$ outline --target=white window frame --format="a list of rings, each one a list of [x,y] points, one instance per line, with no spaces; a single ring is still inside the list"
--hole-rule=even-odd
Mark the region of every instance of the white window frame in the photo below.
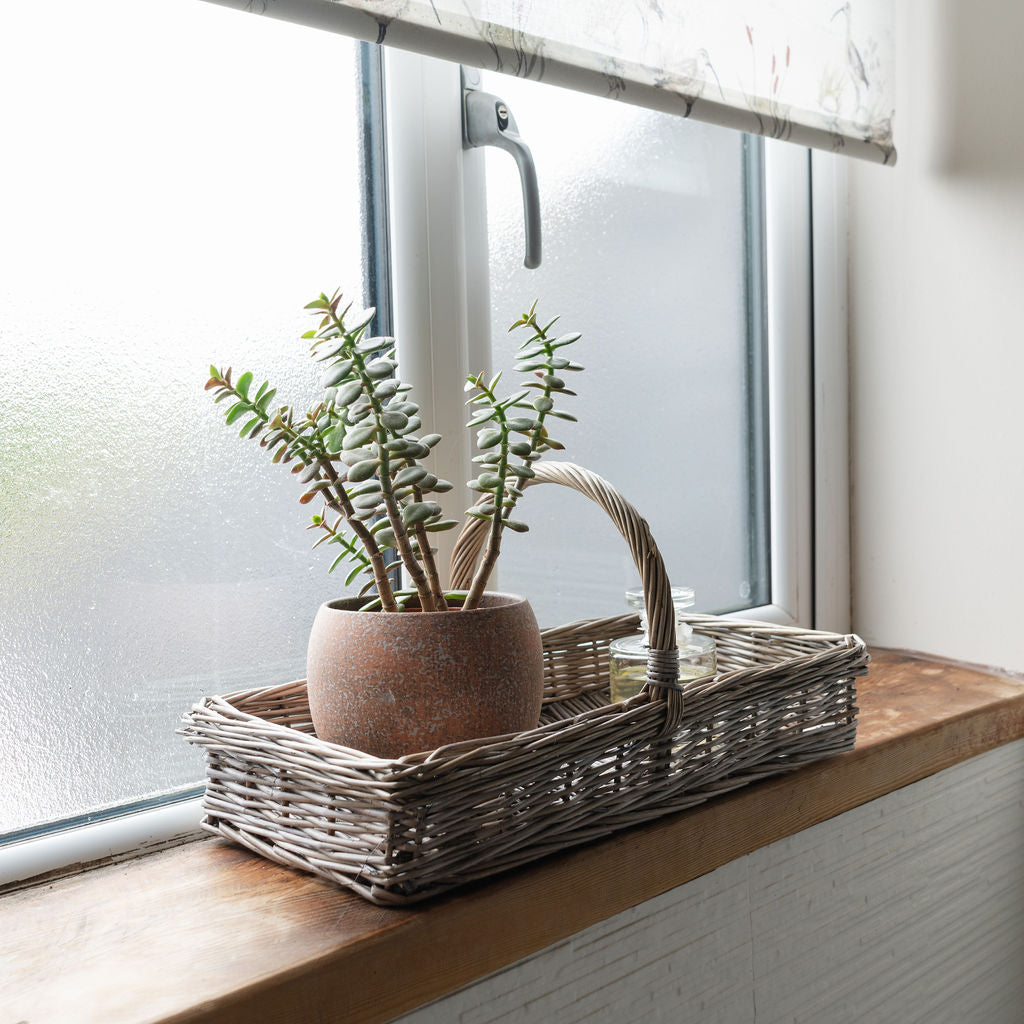
[[[772,601],[736,614],[743,618],[842,630],[848,629],[849,599],[845,287],[845,183],[841,161],[826,154],[813,162],[807,149],[767,139],[765,147]],[[462,468],[472,455],[464,429],[462,382],[470,370],[488,372],[490,325],[483,152],[462,150],[459,69],[454,65],[402,51],[390,51],[386,59],[395,325],[404,380],[414,386],[422,404],[424,423],[450,440],[439,456]],[[457,486],[452,507],[467,507],[473,497],[453,470]],[[441,547],[439,563],[446,566],[449,547]]]
[[[765,147],[772,580],[771,604],[737,613],[743,618],[847,631],[849,627],[849,557],[846,300],[846,171],[842,159],[769,140]],[[483,152],[461,150],[461,75],[455,65],[396,50],[386,55],[393,311],[403,379],[417,389],[425,427],[444,435],[436,456],[459,468],[470,464],[462,382],[471,370],[488,369],[490,323]],[[0,886],[70,866],[114,858],[197,838],[201,801],[189,797],[0,847]],[[452,472],[454,507],[466,508],[474,496],[461,482],[467,474]],[[441,551],[440,564],[446,565],[449,548]]]

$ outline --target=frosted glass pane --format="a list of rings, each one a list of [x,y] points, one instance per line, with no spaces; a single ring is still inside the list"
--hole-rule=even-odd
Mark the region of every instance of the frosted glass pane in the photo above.
[[[0,833],[191,784],[202,779],[201,756],[173,733],[181,713],[201,695],[302,677],[308,631],[318,604],[344,590],[323,548],[311,554],[300,485],[253,443],[240,441],[203,390],[209,364],[254,370],[280,387],[279,397],[305,405],[313,396],[316,375],[299,335],[309,325],[301,307],[321,289],[361,288],[358,82],[355,44],[332,36],[183,0],[71,3],[17,4],[0,16],[0,89],[10,98],[0,113],[6,156],[0,175],[0,370],[5,396],[0,408],[0,695],[4,721]]]
[[[562,315],[561,328],[584,333],[571,355],[587,369],[567,382],[581,397],[560,404],[579,418],[579,424],[557,424],[556,436],[568,449],[555,455],[594,470],[616,485],[647,517],[675,584],[695,587],[701,609],[738,608],[767,601],[768,574],[762,513],[766,496],[757,485],[766,440],[751,420],[748,270],[743,136],[736,133],[504,76],[490,75],[483,86],[507,101],[537,161],[544,231],[543,265],[535,272],[523,268],[523,219],[517,170],[506,153],[486,152],[494,369],[511,367],[522,334],[506,328],[536,298],[541,316]],[[529,535],[505,536],[499,585],[529,597],[543,625],[624,611],[623,589],[634,580],[625,545],[601,511],[573,492],[548,486],[527,493],[520,517],[532,527]]]

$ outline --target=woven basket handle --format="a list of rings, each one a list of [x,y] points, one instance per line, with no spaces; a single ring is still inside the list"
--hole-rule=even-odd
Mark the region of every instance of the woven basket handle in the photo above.
[[[556,483],[573,488],[596,502],[609,516],[626,541],[641,578],[648,621],[650,649],[647,678],[651,686],[666,690],[669,703],[681,707],[681,695],[678,691],[678,656],[675,637],[675,613],[669,581],[662,558],[647,523],[619,491],[598,475],[571,463],[555,463],[541,461],[532,466],[537,476],[524,482],[528,486],[541,483]],[[451,589],[458,590],[468,589],[490,523],[469,517],[457,539],[450,563]],[[486,495],[481,501],[492,500]]]

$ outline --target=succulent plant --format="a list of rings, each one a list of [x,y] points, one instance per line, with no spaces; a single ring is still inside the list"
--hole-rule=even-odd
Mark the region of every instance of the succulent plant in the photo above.
[[[451,490],[453,485],[432,473],[423,463],[441,439],[440,434],[420,434],[419,406],[408,396],[411,389],[396,376],[395,338],[365,336],[376,310],[354,311],[351,303],[343,307],[340,291],[329,297],[323,293],[305,307],[318,319],[318,327],[305,333],[313,358],[325,364],[322,400],[301,415],[291,406],[271,407],[277,392],[266,381],[255,389],[251,371],[232,379],[232,370],[211,367],[206,389],[214,392],[214,402],[226,402],[225,423],[242,423],[239,437],[258,440],[276,462],[288,464],[306,486],[299,502],[324,501],[309,527],[319,535],[314,547],[327,543],[341,548],[329,571],[348,562],[347,586],[366,575],[360,595],[372,595],[366,606],[399,612],[414,595],[423,611],[447,610],[449,598],[442,589],[429,535],[458,526],[431,497]],[[497,558],[504,529],[526,532],[528,525],[511,517],[536,462],[546,451],[564,448],[547,430],[551,419],[575,420],[571,414],[555,407],[555,396],[573,396],[563,377],[583,367],[565,357],[564,350],[579,339],[579,333],[552,336],[557,317],[544,325],[536,318],[536,303],[509,328],[530,331],[520,348],[515,369],[528,377],[521,388],[503,398],[495,391],[503,375],[468,377],[465,386],[474,413],[467,426],[477,428],[479,474],[468,485],[482,496],[465,514],[490,522],[485,550],[460,608],[476,608]],[[394,590],[385,552],[398,554],[412,589]]]

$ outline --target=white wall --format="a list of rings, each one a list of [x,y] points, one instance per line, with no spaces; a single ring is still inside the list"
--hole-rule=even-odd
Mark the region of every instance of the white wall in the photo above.
[[[1018,48],[1024,35],[1024,6],[992,0],[908,0],[893,6],[897,23],[898,82],[895,126],[900,161],[894,170],[851,162],[850,305],[854,628],[870,642],[898,646],[1024,671],[1024,402],[1024,65]]]

